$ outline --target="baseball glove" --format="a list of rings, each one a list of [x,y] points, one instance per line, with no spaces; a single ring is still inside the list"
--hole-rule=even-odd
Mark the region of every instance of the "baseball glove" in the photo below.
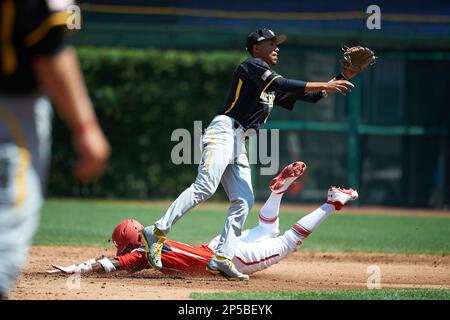
[[[343,56],[341,60],[341,63],[345,71],[360,72],[366,69],[370,65],[375,64],[377,58],[372,50],[361,46],[347,47],[345,46],[341,49],[344,51]]]

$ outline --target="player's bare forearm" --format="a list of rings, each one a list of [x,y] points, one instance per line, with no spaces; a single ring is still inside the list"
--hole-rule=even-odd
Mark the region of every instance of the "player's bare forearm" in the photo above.
[[[343,69],[341,74],[348,80],[367,69],[371,65],[375,64],[377,58],[371,49],[360,46],[349,47],[343,47],[344,52],[343,56],[340,61],[342,65]]]
[[[67,48],[54,55],[42,56],[36,57],[33,61],[33,69],[37,79],[45,91],[55,104],[56,111],[71,130],[73,143],[76,152],[78,156],[78,160],[75,167],[75,175],[82,181],[88,182],[94,180],[102,174],[106,167],[110,152],[110,146],[99,125],[90,99],[88,95],[75,51],[71,48]]]
[[[60,116],[72,131],[79,131],[83,125],[96,119],[92,104],[87,92],[75,52],[72,48],[65,48],[64,50],[54,55],[44,56],[40,56],[34,59],[33,64],[33,68],[36,75],[45,92],[46,92],[55,104],[55,108]]]
[[[325,90],[326,84],[323,82],[307,82],[306,86],[305,87],[305,92],[311,92]]]

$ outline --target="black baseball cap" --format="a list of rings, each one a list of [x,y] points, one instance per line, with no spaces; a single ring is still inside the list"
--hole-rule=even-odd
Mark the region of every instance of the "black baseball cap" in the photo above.
[[[251,50],[252,46],[266,40],[273,39],[275,38],[277,42],[277,45],[282,43],[287,39],[287,35],[275,35],[275,34],[272,30],[265,28],[261,29],[259,29],[254,32],[250,33],[247,37],[246,45],[246,49],[249,51]]]

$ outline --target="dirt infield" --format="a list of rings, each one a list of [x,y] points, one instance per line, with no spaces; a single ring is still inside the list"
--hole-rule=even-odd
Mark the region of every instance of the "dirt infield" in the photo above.
[[[450,256],[349,253],[318,253],[296,252],[286,259],[266,270],[254,274],[249,282],[231,282],[221,278],[207,275],[200,277],[184,276],[170,277],[152,269],[133,274],[122,272],[114,274],[82,275],[78,283],[75,276],[59,275],[50,275],[45,272],[51,263],[66,265],[82,262],[90,258],[114,253],[112,248],[92,247],[42,247],[32,247],[28,265],[10,296],[11,299],[167,299],[188,299],[191,292],[242,291],[281,291],[304,290],[339,290],[354,289],[367,290],[368,266],[377,265],[381,272],[381,287],[385,289],[392,288],[423,288],[450,289]]]

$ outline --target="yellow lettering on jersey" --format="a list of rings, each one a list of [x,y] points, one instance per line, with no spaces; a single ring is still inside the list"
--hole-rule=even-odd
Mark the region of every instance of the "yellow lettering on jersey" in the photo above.
[[[271,108],[272,108],[274,103],[275,97],[275,93],[273,92],[266,93],[268,92],[262,92],[260,96],[260,99],[264,100],[263,101],[268,103],[270,109]]]

